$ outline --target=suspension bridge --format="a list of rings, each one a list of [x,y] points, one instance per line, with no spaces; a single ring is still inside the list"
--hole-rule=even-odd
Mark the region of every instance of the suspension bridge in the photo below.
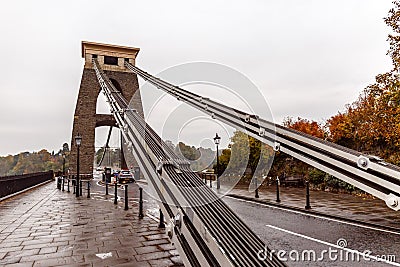
[[[82,57],[86,60],[74,117],[71,147],[75,147],[74,137],[79,134],[82,139],[81,158],[75,148],[71,150],[71,170],[80,174],[93,174],[94,131],[96,127],[109,126],[110,130],[105,147],[108,147],[112,126],[120,129],[125,149],[121,165],[127,169],[126,161],[133,161],[135,166],[139,167],[149,186],[158,198],[160,207],[165,217],[167,235],[176,248],[185,266],[286,266],[285,262],[277,254],[272,245],[259,237],[221,198],[219,185],[224,186],[224,179],[217,176],[218,187],[210,188],[196,173],[191,170],[189,161],[176,154],[145,121],[138,86],[138,76],[159,89],[212,118],[240,130],[270,146],[275,150],[289,155],[361,189],[384,202],[389,210],[400,211],[400,168],[372,155],[368,155],[283,127],[255,114],[251,114],[187,90],[150,74],[134,65],[139,48],[82,42]],[[96,99],[100,91],[105,95],[111,111],[110,115],[96,114]],[[260,259],[260,250],[270,256]],[[276,231],[283,230],[278,227],[270,226]],[[104,148],[102,163],[106,153]]]

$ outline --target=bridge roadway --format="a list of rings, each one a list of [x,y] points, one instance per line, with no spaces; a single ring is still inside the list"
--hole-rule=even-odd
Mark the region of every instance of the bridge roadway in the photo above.
[[[54,181],[0,202],[0,266],[182,266],[182,261],[163,230],[158,228],[158,222],[146,215],[142,220],[138,220],[138,185],[130,185],[130,194],[129,210],[125,211],[121,200],[118,205],[113,205],[113,194],[108,197],[104,196],[104,187],[93,185],[91,199],[87,199],[84,189],[82,197],[77,198],[72,193],[67,193],[67,186],[64,192],[57,189]],[[123,190],[118,190],[118,195],[123,196]],[[145,202],[145,209],[149,208],[149,202]]]
[[[400,217],[396,212],[389,209],[380,200],[358,200],[352,196],[345,195],[340,197],[336,194],[321,192],[326,197],[333,196],[331,201],[327,198],[324,202],[317,192],[312,192],[315,196],[311,204],[315,206],[313,210],[317,210],[327,214],[335,214],[345,218],[343,220],[318,214],[311,214],[304,212],[300,212],[296,209],[287,208],[283,206],[297,207],[304,210],[305,199],[303,194],[302,198],[296,196],[298,189],[281,189],[281,201],[286,204],[275,205],[274,189],[260,191],[260,199],[254,199],[254,194],[241,190],[234,189],[231,197],[224,197],[224,200],[243,221],[270,247],[276,251],[282,250],[282,258],[290,266],[400,266]],[[364,221],[366,213],[382,226],[372,226],[370,220],[367,224],[361,223],[354,223],[346,219],[354,219],[356,215],[364,213]],[[373,257],[364,259],[362,254],[389,258],[395,255],[395,262],[387,263],[379,262]],[[302,259],[302,253],[311,250],[316,252],[315,260],[310,258],[305,254],[305,260]],[[337,246],[339,239],[341,245],[347,243],[345,250]],[[385,210],[375,206],[378,202]],[[246,196],[240,199],[233,196]],[[352,252],[356,255],[352,261]],[[331,252],[333,256],[329,256],[329,248]],[[346,262],[346,252],[349,256]],[[327,251],[321,255],[323,250]],[[320,199],[319,203],[316,199]]]

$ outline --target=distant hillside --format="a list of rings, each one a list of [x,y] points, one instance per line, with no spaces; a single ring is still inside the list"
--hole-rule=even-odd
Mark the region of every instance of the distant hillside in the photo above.
[[[38,152],[23,152],[16,155],[11,155],[0,157],[0,176],[16,175],[30,173],[46,171],[50,170],[57,171],[61,171],[63,166],[63,159],[62,155],[63,149],[56,153],[52,152],[52,154],[45,149],[43,149]],[[68,146],[65,142],[64,147],[64,151],[66,155],[66,171],[68,168],[68,161],[69,151]]]

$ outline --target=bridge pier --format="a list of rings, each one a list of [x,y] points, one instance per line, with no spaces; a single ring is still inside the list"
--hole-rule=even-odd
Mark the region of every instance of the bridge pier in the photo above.
[[[137,76],[124,67],[124,61],[127,60],[133,65],[139,50],[138,48],[118,46],[86,42],[82,42],[82,56],[85,60],[74,116],[71,144],[70,165],[71,172],[76,172],[77,168],[76,164],[77,160],[76,146],[73,138],[79,133],[82,137],[80,160],[80,173],[85,174],[93,174],[93,162],[95,150],[94,144],[95,142],[95,127],[108,126],[116,127],[115,118],[110,114],[97,114],[96,109],[98,96],[100,92],[100,88],[91,59],[95,56],[109,78],[117,90],[119,90],[127,100],[132,100],[136,109],[141,116],[143,116],[143,111]],[[121,167],[127,167],[126,163],[122,162]],[[132,165],[137,166],[136,162],[128,162]]]

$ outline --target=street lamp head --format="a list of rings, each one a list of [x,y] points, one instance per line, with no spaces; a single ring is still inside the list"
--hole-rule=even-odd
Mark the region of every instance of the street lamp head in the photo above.
[[[81,144],[82,138],[78,132],[77,136],[75,136],[75,142],[77,146],[80,146]]]
[[[216,136],[213,138],[216,145],[219,145],[221,137],[220,138],[216,132]]]

